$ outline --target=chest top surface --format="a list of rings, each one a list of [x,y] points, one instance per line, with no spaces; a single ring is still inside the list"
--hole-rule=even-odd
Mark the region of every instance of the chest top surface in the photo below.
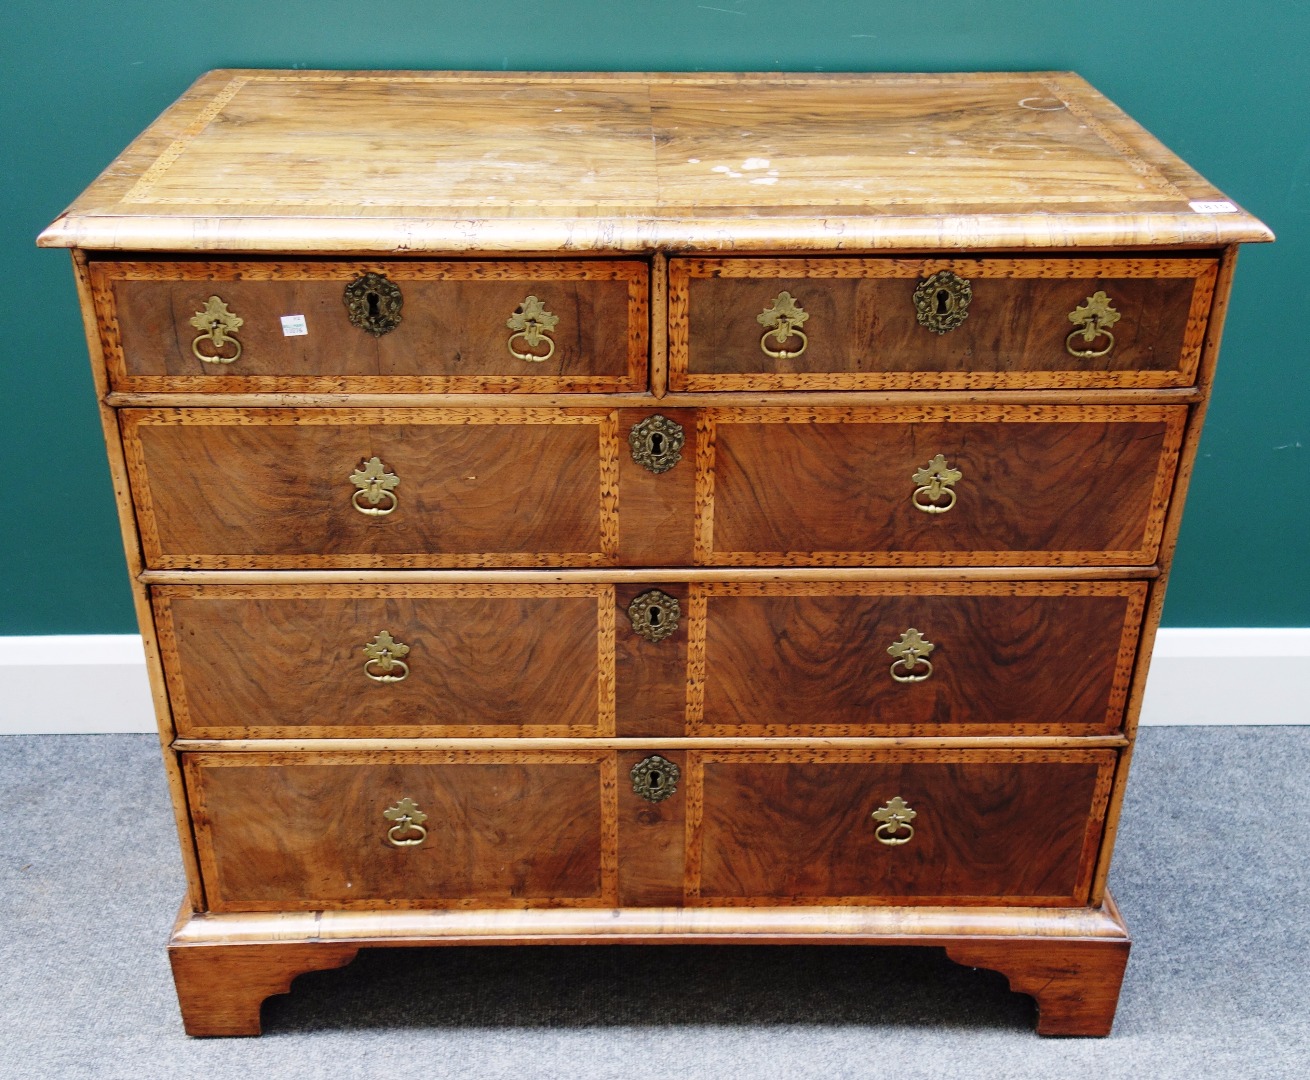
[[[207,73],[135,141],[40,238],[40,244],[111,251],[392,253],[463,252],[816,251],[1203,246],[1273,239],[1267,227],[1235,205],[1087,83],[1073,73],[877,74],[566,74],[223,70]]]

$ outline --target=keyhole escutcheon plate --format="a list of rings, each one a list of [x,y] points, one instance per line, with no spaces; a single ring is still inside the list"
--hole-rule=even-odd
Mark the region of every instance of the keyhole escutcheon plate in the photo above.
[[[629,605],[628,612],[634,633],[646,640],[654,643],[666,639],[676,631],[680,616],[680,605],[678,599],[659,590],[650,590],[637,596]]]
[[[676,764],[658,755],[652,755],[635,764],[630,773],[634,793],[649,802],[661,802],[676,793],[676,786],[680,778],[680,769]]]
[[[629,434],[629,444],[634,461],[652,473],[660,474],[673,468],[681,459],[681,451],[685,444],[685,433],[681,425],[659,414],[655,414],[633,426]]]
[[[368,272],[355,279],[346,286],[343,297],[351,323],[357,327],[378,336],[388,333],[400,324],[403,298],[400,288],[383,274]]]
[[[967,319],[967,309],[972,297],[971,282],[948,270],[942,270],[920,281],[914,293],[914,303],[918,322],[934,333],[943,334],[956,328]]]

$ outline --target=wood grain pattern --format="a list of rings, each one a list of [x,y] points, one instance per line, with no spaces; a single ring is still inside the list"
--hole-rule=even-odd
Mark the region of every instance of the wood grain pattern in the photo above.
[[[1213,214],[1190,204],[1223,200],[1223,195],[1073,73],[871,74],[645,74],[366,72],[228,70],[209,73],[142,135],[40,238],[40,244],[103,251],[386,253],[704,252],[1071,248],[1196,247],[1272,239],[1270,231],[1240,208]]]
[[[617,893],[617,782],[611,752],[582,750],[547,752],[444,752],[372,754],[189,754],[184,761],[211,911],[308,910],[384,907],[614,906]],[[388,842],[384,810],[408,796],[426,813],[427,837],[420,846],[398,848]]]
[[[697,414],[694,410],[665,408],[662,404],[658,407],[622,409],[618,411],[619,450],[617,456],[617,481],[623,493],[623,518],[619,536],[618,563],[625,566],[674,566],[691,564],[693,557],[693,507],[696,478],[695,463],[698,451]],[[654,474],[635,461],[628,440],[633,427],[656,414],[682,426],[686,442],[681,451],[681,460],[665,473]]]
[[[755,905],[880,903],[1073,905],[1085,903],[1116,757],[1114,751],[893,751],[813,750],[697,751],[688,752],[687,903]],[[870,814],[898,795],[916,812],[914,838],[899,847],[878,843]]]
[[[1214,258],[1141,256],[1133,259],[1046,258],[1002,259],[699,259],[671,261],[670,387],[682,391],[1183,386],[1194,380],[1218,263]],[[971,281],[973,295],[964,324],[940,336],[918,324],[913,294],[921,279],[946,269]],[[1096,291],[1106,292],[1121,315],[1109,355],[1095,359],[1074,359],[1064,345],[1072,326],[1067,316]],[[756,318],[785,289],[808,312],[806,349],[800,356],[782,361],[766,356],[760,346],[761,327]]]
[[[707,409],[699,430],[696,562],[701,565],[1081,565],[1150,563],[1155,560],[1186,419],[1186,409],[1165,407],[1013,407],[997,406],[910,409]],[[926,514],[914,507],[912,474],[940,452],[964,477],[956,486],[958,504],[946,514]]]
[[[369,262],[326,260],[314,262],[143,262],[104,260],[91,264],[112,387],[123,391],[225,393],[296,392],[632,392],[646,387],[649,273],[642,262]],[[344,286],[366,272],[382,273],[401,288],[404,298],[400,326],[379,338],[350,324],[343,298]],[[190,345],[197,332],[188,322],[217,293],[244,322],[236,334],[244,346],[240,358],[232,364],[206,364],[195,358]],[[506,321],[530,293],[560,319],[551,335],[557,347],[549,360],[533,364],[510,355]],[[304,315],[308,334],[284,336],[281,315]]]
[[[150,566],[225,568],[610,565],[618,533],[615,473],[617,429],[609,413],[598,410],[193,410],[123,410],[121,424],[147,562]],[[364,517],[350,503],[355,490],[348,476],[374,455],[401,479],[396,512],[385,518]]]
[[[629,751],[616,754],[619,785],[619,905],[624,906],[665,906],[681,904],[683,897],[686,823],[686,801],[680,791],[662,802],[649,802],[632,792],[631,769],[651,753],[647,750]],[[685,752],[660,747],[660,756],[674,763],[685,777],[687,765]]]
[[[607,737],[615,731],[615,605],[612,585],[450,585],[157,587],[152,594],[179,736],[212,739],[280,738]],[[363,646],[384,628],[409,648],[409,671],[402,683],[378,684],[365,675]]]
[[[632,631],[628,608],[637,595],[649,591],[649,582],[621,584],[613,588],[616,635],[617,685],[615,734],[624,737],[680,739],[687,734],[684,721],[684,685],[688,671],[688,587],[684,584],[663,583],[660,590],[678,600],[682,614],[678,630],[661,642],[649,642]]]
[[[1070,735],[1112,732],[1121,725],[1147,587],[1144,583],[904,583],[694,583],[689,607],[686,733],[695,736],[1019,735]],[[890,676],[887,647],[911,626],[921,631],[933,645],[931,678],[919,683],[898,683]]]

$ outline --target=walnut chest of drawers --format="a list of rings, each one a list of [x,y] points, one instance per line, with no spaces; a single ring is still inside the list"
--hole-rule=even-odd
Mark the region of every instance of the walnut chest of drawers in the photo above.
[[[736,942],[940,945],[958,962],[997,969],[1037,1000],[1042,1033],[1107,1033],[1130,943],[1105,884],[1151,645],[1216,355],[1238,245],[1271,235],[1075,75],[548,75],[243,71],[210,72],[145,132],[40,239],[72,249],[190,889],[169,948],[188,1032],[257,1034],[260,1002],[304,971],[339,966],[370,944]]]

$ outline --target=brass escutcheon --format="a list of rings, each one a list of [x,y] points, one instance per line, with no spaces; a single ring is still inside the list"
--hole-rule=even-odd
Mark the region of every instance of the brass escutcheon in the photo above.
[[[910,808],[900,796],[895,796],[886,805],[872,812],[871,817],[881,823],[875,831],[875,836],[881,843],[891,846],[895,846],[907,843],[912,839],[915,831],[910,822],[917,816],[917,812]]]
[[[515,332],[509,338],[507,344],[509,352],[518,359],[529,362],[545,362],[555,353],[555,341],[549,336],[559,322],[559,317],[548,311],[543,302],[533,295],[528,295],[507,321],[506,326]],[[520,338],[529,350],[539,348],[544,341],[547,350],[543,353],[519,351],[515,347],[515,341]]]
[[[399,501],[393,490],[400,484],[400,478],[388,470],[378,457],[373,456],[348,476],[357,489],[352,495],[352,505],[362,514],[372,517],[380,517],[388,515],[396,509]]]
[[[395,823],[387,830],[387,839],[393,846],[402,847],[416,846],[422,844],[426,838],[427,832],[422,823],[427,820],[427,815],[421,811],[412,799],[406,797],[399,800],[397,804],[383,811],[384,818]]]
[[[947,513],[955,504],[958,498],[952,486],[962,478],[962,473],[949,465],[943,455],[937,454],[927,464],[914,472],[911,479],[917,486],[912,495],[912,501],[917,508],[929,514]]]
[[[680,778],[680,769],[676,764],[658,755],[652,755],[637,763],[630,772],[634,793],[646,800],[652,802],[663,801],[676,793],[676,786]]]
[[[798,357],[805,352],[809,340],[800,327],[810,316],[792,296],[788,291],[782,291],[757,317],[757,321],[767,329],[760,339],[760,348],[770,358],[784,360]],[[792,336],[800,340],[799,348],[791,350],[781,348]],[[770,348],[768,342],[771,337],[780,348]]]
[[[659,414],[655,414],[633,426],[628,436],[633,460],[649,471],[658,474],[672,469],[681,459],[681,450],[685,444],[685,434],[681,425]]]
[[[383,274],[368,272],[350,282],[345,288],[343,298],[351,324],[376,336],[380,336],[394,330],[400,323],[403,298],[400,288]]]
[[[920,281],[914,292],[914,303],[918,322],[934,333],[943,334],[956,328],[967,319],[967,309],[972,297],[971,282],[948,270],[941,270]]]
[[[925,658],[937,647],[930,642],[915,628],[909,628],[886,651],[895,658],[889,669],[892,677],[895,681],[903,683],[920,682],[929,678],[933,671],[933,664]]]
[[[1066,336],[1066,349],[1072,356],[1082,359],[1089,359],[1104,356],[1111,351],[1115,343],[1115,338],[1109,328],[1118,322],[1122,316],[1111,305],[1110,300],[1105,292],[1097,291],[1081,305],[1068,315],[1068,319],[1077,327]],[[1105,338],[1106,344],[1097,350],[1089,347],[1099,336]],[[1086,347],[1079,349],[1074,347],[1075,338],[1080,338]]]
[[[369,642],[364,646],[363,651],[368,658],[364,666],[365,673],[373,681],[386,684],[404,680],[409,673],[409,668],[402,658],[410,653],[410,647],[394,639],[388,631],[382,630]]]
[[[653,643],[666,639],[676,631],[680,616],[680,605],[678,599],[658,590],[650,590],[635,597],[628,607],[628,613],[634,632],[644,639]]]
[[[242,344],[234,335],[245,322],[242,318],[230,312],[225,301],[217,295],[211,295],[203,309],[195,314],[189,321],[190,325],[202,332],[192,342],[193,354],[202,362],[214,364],[230,364],[238,359],[242,352]],[[207,354],[202,352],[200,347],[202,342],[208,342],[212,352]],[[230,345],[236,350],[229,356],[222,355],[221,350]]]

